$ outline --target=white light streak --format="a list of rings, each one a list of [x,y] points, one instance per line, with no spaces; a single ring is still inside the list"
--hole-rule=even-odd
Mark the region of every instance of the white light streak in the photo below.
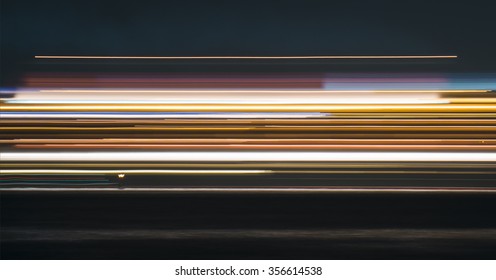
[[[455,59],[459,56],[453,55],[355,55],[323,56],[93,56],[71,55],[36,55],[34,59],[153,59],[176,60],[194,60],[217,59],[270,59]]]
[[[486,152],[482,153],[474,152],[265,152],[251,151],[249,152],[62,152],[4,152],[0,154],[1,160],[5,162],[14,161],[24,161],[28,162],[45,161],[121,161],[128,162],[151,161],[159,162],[164,161],[195,162],[238,162],[242,161],[255,162],[284,162],[288,161],[293,162],[352,162],[356,161],[375,162],[408,162],[412,161],[427,162],[496,162],[496,152]]]
[[[329,113],[251,113],[174,113],[144,113],[142,114],[138,113],[134,114],[114,112],[115,113],[50,113],[26,112],[18,113],[2,112],[0,115],[1,118],[90,118],[129,119],[155,119],[159,118],[168,119],[248,119],[256,118],[269,119],[317,118],[328,117],[332,115]]]
[[[120,189],[116,188],[100,187],[96,188],[47,188],[25,187],[17,187],[15,188],[4,188],[0,191],[59,191],[92,192],[97,191],[136,192],[253,192],[251,193],[267,192],[280,193],[278,192],[295,193],[379,193],[496,193],[496,189],[484,188],[466,188],[462,189],[448,188],[324,188],[304,188],[300,187],[292,188],[261,188],[257,187],[249,188],[243,187],[245,188],[195,188],[152,188],[146,187],[140,188],[134,187],[128,188],[128,187]]]
[[[321,98],[317,99],[309,98],[293,99],[279,100],[252,100],[246,99],[238,100],[234,99],[228,100],[163,100],[69,100],[52,100],[48,99],[42,100],[27,100],[17,99],[4,101],[5,103],[16,104],[317,104],[398,104],[450,104],[449,100],[433,99],[418,99],[396,98],[371,98],[367,99],[363,98],[352,99],[352,98],[333,99],[327,98],[328,99]]]
[[[117,174],[119,178],[124,178],[126,174],[254,174],[271,173],[271,170],[138,170],[140,169],[132,170],[82,170],[60,169],[7,169],[2,171],[2,174]]]

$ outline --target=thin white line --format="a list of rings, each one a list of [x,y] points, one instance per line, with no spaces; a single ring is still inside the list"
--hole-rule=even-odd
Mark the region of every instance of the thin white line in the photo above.
[[[230,162],[250,161],[265,162],[303,161],[334,162],[347,162],[351,161],[380,162],[387,161],[406,162],[410,161],[459,162],[496,162],[496,153],[490,152],[483,153],[475,152],[269,152],[261,151],[259,152],[67,152],[63,153],[57,152],[2,152],[1,157],[3,162],[16,161],[25,161],[29,162],[44,161],[124,161],[132,162],[141,161],[177,161],[202,162],[206,161],[217,162],[221,161]]]
[[[389,99],[370,98],[372,99],[350,100],[340,99],[300,99],[293,100],[289,99],[283,100],[231,100],[100,100],[96,99],[92,100],[72,100],[68,99],[64,100],[52,100],[48,99],[28,100],[17,99],[15,100],[6,100],[5,103],[12,104],[155,104],[159,105],[164,104],[229,104],[280,104],[280,105],[287,104],[342,104],[346,105],[351,104],[360,104],[360,105],[375,104],[450,104],[450,100],[432,99],[407,99],[405,98]]]
[[[47,89],[45,90],[39,90],[39,92],[50,93],[103,93],[101,92],[110,93],[464,93],[468,92],[473,93],[485,93],[490,92],[490,90],[472,89],[451,90],[447,89],[430,89],[426,90],[422,89],[414,90],[371,90],[322,90],[318,89],[314,90],[294,90],[290,89],[286,90],[227,90],[223,89],[217,90],[160,90],[138,89],[106,89],[102,90],[96,89],[95,90],[89,89]]]
[[[126,188],[120,189],[116,188],[6,188],[0,189],[0,191],[116,191],[121,192],[125,191],[132,192],[146,191],[169,192],[315,192],[392,192],[402,192],[413,193],[417,192],[438,193],[496,193],[496,189],[438,189],[434,188],[428,189],[427,188],[421,189],[377,189],[355,188],[346,188],[336,189],[324,188],[318,189],[296,188]]]
[[[37,118],[35,117],[44,118],[102,118],[123,119],[127,118],[140,119],[153,119],[157,118],[172,119],[196,119],[200,118],[205,119],[221,119],[230,118],[241,119],[266,118],[270,119],[291,118],[318,118],[331,116],[331,113],[250,113],[234,113],[220,114],[216,113],[208,114],[201,113],[187,114],[161,113],[141,114],[111,113],[102,114],[94,113],[89,114],[87,113],[82,114],[72,113],[67,114],[33,113],[29,112],[17,113],[1,112],[0,115],[3,118]]]
[[[36,55],[34,59],[154,59],[177,60],[189,60],[222,59],[455,59],[459,57],[455,55],[353,55],[345,56],[347,55],[335,56],[92,56],[70,55]]]
[[[1,171],[4,174],[250,174],[273,173],[269,170],[87,170],[53,169],[9,169]]]

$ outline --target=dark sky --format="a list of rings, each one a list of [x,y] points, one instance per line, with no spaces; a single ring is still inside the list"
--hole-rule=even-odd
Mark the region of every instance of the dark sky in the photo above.
[[[316,1],[309,0],[291,1],[256,0],[236,1],[183,0],[177,1],[118,1],[2,0],[1,20],[2,36],[2,77],[23,68],[18,63],[28,60],[35,54],[98,55],[161,55],[166,56],[185,55],[302,55],[445,54],[455,54],[460,56],[469,69],[494,70],[496,61],[496,20],[494,15],[495,5],[490,1]]]

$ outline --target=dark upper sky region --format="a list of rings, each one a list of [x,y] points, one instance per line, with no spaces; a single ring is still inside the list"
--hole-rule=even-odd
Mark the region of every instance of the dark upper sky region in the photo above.
[[[147,55],[151,56],[230,55],[370,55],[393,54],[401,55],[422,54],[428,55],[435,54],[459,55],[464,68],[468,71],[496,71],[496,23],[492,1],[317,1],[308,0],[292,1],[251,0],[247,1],[211,1],[207,0],[153,1],[114,1],[2,0],[1,21],[2,82],[7,84],[26,69],[25,62],[31,61],[33,55]]]

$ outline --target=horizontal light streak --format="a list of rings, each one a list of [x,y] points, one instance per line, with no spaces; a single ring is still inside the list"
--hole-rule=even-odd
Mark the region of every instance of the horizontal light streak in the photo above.
[[[186,139],[178,138],[149,139],[143,138],[113,138],[91,139],[49,139],[45,138],[33,139],[21,139],[0,139],[0,143],[9,144],[38,144],[42,143],[49,144],[170,144],[191,145],[208,144],[257,145],[350,145],[496,145],[496,139],[316,139],[304,138],[282,139],[255,139],[219,138],[221,139],[210,138],[184,138]]]
[[[347,139],[353,138],[356,139],[388,139],[392,138],[399,139],[409,139],[413,138],[424,139],[430,139],[434,138],[443,139],[464,139],[468,137],[475,139],[491,139],[495,137],[496,133],[492,132],[471,132],[467,135],[467,131],[446,131],[438,133],[434,132],[422,132],[396,131],[392,134],[391,131],[377,131],[373,133],[353,132],[314,131],[305,133],[286,131],[220,131],[207,135],[203,132],[199,131],[193,131],[186,134],[184,132],[162,131],[156,131],[146,134],[146,138],[153,138],[157,139],[162,138],[201,138],[209,136],[215,139],[228,138],[238,138],[242,139],[247,137],[254,138],[258,137],[266,139],[275,138],[284,138],[288,139],[300,137],[317,138],[326,139],[324,138]],[[61,131],[59,132],[52,132],[49,136],[55,138],[94,138],[103,137],[108,138],[121,136],[127,138],[136,136],[136,133],[144,133],[139,131],[127,132],[111,132],[105,133],[101,131],[87,132],[89,131]],[[42,138],[47,138],[46,132],[27,131],[21,137]],[[1,135],[3,139],[16,138],[20,136],[18,131],[3,131]]]
[[[109,174],[116,175],[120,178],[125,178],[126,174],[149,175],[157,175],[161,174],[178,175],[186,174],[207,175],[211,174],[218,175],[243,174],[264,174],[268,173],[293,174],[374,174],[496,174],[496,171],[434,171],[416,170],[412,171],[408,170],[341,170],[231,170],[227,169],[223,170],[148,170],[133,169],[121,170],[84,170],[62,169],[6,169],[2,171],[2,175],[10,175],[14,174],[29,175],[84,174],[95,175],[100,174],[111,175]]]
[[[167,174],[174,175],[190,174],[203,175],[213,174],[218,175],[241,174],[260,174],[264,173],[285,174],[468,174],[496,174],[496,171],[449,171],[441,170],[437,171],[415,170],[335,170],[232,170],[228,169],[222,170],[194,170],[190,169],[186,170],[142,170],[138,169],[116,170],[84,170],[62,169],[6,169],[2,171],[2,175],[10,175],[14,174],[29,175],[84,174],[94,175],[101,174],[111,174],[116,175],[120,178],[124,178],[126,174],[151,175]],[[23,179],[20,177],[16,179]]]
[[[271,173],[271,170],[141,170],[137,169],[117,170],[81,170],[59,169],[6,169],[2,171],[2,174],[115,174],[119,175],[124,174],[254,174]],[[121,176],[118,178],[122,178],[125,176]]]
[[[243,163],[239,162],[234,165],[231,163],[141,163],[137,162],[123,163],[117,163],[113,162],[109,163],[69,163],[65,162],[61,163],[38,163],[34,162],[16,163],[0,163],[1,168],[24,169],[35,169],[74,168],[78,169],[85,168],[117,168],[121,169],[140,168],[168,169],[172,168],[177,169],[190,168],[203,169],[234,169],[238,168],[251,169],[280,169],[287,168],[294,169],[309,168],[342,170],[343,169],[378,169],[378,168],[395,170],[400,169],[407,169],[411,168],[419,170],[428,169],[464,169],[468,168],[483,169],[492,169],[496,168],[496,163],[480,163],[440,162],[433,163],[431,162],[396,162],[392,163],[374,162],[341,162],[337,163],[321,162],[271,162]]]
[[[333,55],[311,56],[94,56],[72,55],[36,55],[34,59],[156,59],[175,60],[220,59],[255,59],[253,60],[262,59],[455,59],[459,57],[455,55]]]
[[[1,160],[5,162],[14,161],[24,161],[28,162],[45,161],[66,161],[70,162],[79,161],[126,161],[131,162],[148,161],[209,162],[222,162],[258,161],[262,162],[273,161],[298,161],[309,162],[307,161],[326,162],[340,161],[348,162],[352,161],[379,162],[389,161],[393,162],[424,161],[443,162],[447,161],[466,162],[496,162],[496,153],[492,152],[476,153],[478,152],[329,152],[325,151],[321,152],[260,152],[256,151],[244,152],[227,152],[222,151],[218,152],[62,152],[1,152]]]
[[[290,99],[282,100],[209,100],[73,100],[69,99],[63,100],[52,100],[48,99],[42,100],[27,100],[20,99],[6,100],[5,103],[10,104],[160,104],[240,104],[312,104],[316,103],[323,104],[395,104],[449,104],[450,100],[436,99],[418,99],[396,98],[372,98],[368,99],[364,98],[358,99],[321,99],[317,100],[310,98],[302,99],[304,98],[295,100]],[[496,103],[496,98],[491,100],[481,100],[485,103],[493,102]]]
[[[329,113],[312,112],[306,113],[307,112],[299,113],[301,112],[291,113],[286,112],[276,113],[213,113],[117,113],[80,113],[58,112],[43,113],[41,112],[0,112],[0,117],[3,118],[98,118],[121,119],[153,119],[157,118],[184,119],[223,119],[228,118],[245,119],[258,118],[269,119],[274,118],[278,119],[307,118],[317,118],[330,116]]]
[[[192,90],[182,89],[172,90],[128,89],[124,88],[119,90],[111,89],[105,89],[101,92],[53,92],[50,90],[42,90],[39,92],[33,90],[29,91],[18,90],[15,94],[15,98],[3,99],[5,103],[10,101],[39,100],[65,100],[69,101],[82,100],[86,100],[107,102],[113,100],[130,102],[134,101],[139,102],[157,102],[194,103],[195,101],[199,103],[214,102],[217,100],[221,103],[244,101],[247,103],[254,102],[291,102],[295,103],[298,101],[307,102],[312,99],[316,102],[343,102],[349,99],[357,102],[362,99],[365,100],[377,101],[390,99],[395,100],[425,100],[442,98],[444,94],[457,95],[459,93],[419,92],[403,92],[399,93],[387,92],[355,92],[351,91],[345,92],[338,91],[312,90],[295,90],[291,89],[287,90],[227,90],[223,89],[215,90]],[[462,92],[463,95],[470,94],[475,95],[472,97],[490,97],[491,93],[472,93]]]
[[[419,105],[330,105],[313,104],[293,105],[259,105],[255,104],[235,105],[216,104],[192,105],[123,105],[66,105],[62,106],[58,105],[8,105],[1,106],[4,112],[10,112],[15,111],[19,112],[26,111],[59,111],[62,109],[66,111],[102,111],[125,112],[131,111],[146,112],[159,112],[163,111],[174,112],[273,112],[315,112],[332,113],[341,112],[354,113],[363,112],[388,113],[411,112],[428,112],[432,113],[445,112],[449,113],[462,112],[496,113],[496,106],[484,104],[471,104],[467,105],[453,104]]]
[[[475,104],[492,103],[496,103],[496,94],[495,97],[491,98],[451,98],[445,99],[448,103],[453,104]]]
[[[435,118],[440,119],[439,121],[449,120],[453,118],[467,118],[467,121],[483,121],[479,118],[496,119],[496,113],[450,113],[446,112],[428,113],[409,112],[403,113],[391,113],[383,114],[379,112],[367,113],[362,112],[354,113],[333,113],[307,112],[282,112],[278,113],[256,112],[237,112],[211,113],[207,112],[199,113],[161,113],[139,112],[103,112],[97,113],[75,112],[25,112],[0,112],[1,119],[37,119],[41,118],[56,119],[92,119],[107,120],[120,119],[129,120],[138,119],[142,120],[153,119],[163,120],[186,119],[192,120],[199,119],[216,119],[220,120],[241,119],[275,119],[279,120],[288,119],[316,119],[341,120],[345,119],[364,120],[367,118],[384,120],[405,119],[415,120],[420,119],[425,120]]]
[[[121,120],[107,119],[90,120],[88,119],[63,119],[49,120],[45,119],[41,120],[29,119],[13,119],[2,119],[2,124],[14,124],[22,126],[29,126],[36,124],[67,126],[86,126],[90,125],[101,126],[138,126],[142,127],[151,126],[160,126],[183,125],[187,126],[196,125],[293,125],[309,125],[307,126],[322,125],[340,126],[345,125],[406,125],[410,126],[427,125],[440,125],[444,126],[461,125],[496,125],[496,119],[344,119],[328,118],[298,119],[235,119],[231,118],[225,119],[156,119],[149,120],[137,119],[125,119]]]
[[[460,150],[479,150],[483,151],[492,150],[496,151],[496,145],[324,145],[306,145],[302,144],[284,145],[272,144],[268,145],[238,144],[218,144],[216,145],[200,144],[193,145],[179,144],[94,144],[16,144],[15,148],[46,149],[166,149],[175,150],[179,149],[190,150],[237,150],[235,149],[244,150],[434,150],[432,151],[449,150],[453,151]]]
[[[433,118],[441,120],[451,119],[455,118],[457,119],[464,118],[468,120],[477,120],[482,118],[491,119],[496,119],[496,113],[466,112],[457,113],[445,112],[389,112],[386,114],[378,112],[338,112],[332,114],[332,119],[364,119],[368,118],[373,119],[387,119],[391,120],[396,119],[433,119]]]
[[[425,90],[427,89],[409,90],[400,89],[394,90],[395,89],[385,90],[324,90],[320,89],[310,90],[297,90],[293,89],[281,90],[272,90],[268,89],[258,90],[228,90],[224,89],[210,90],[192,90],[176,89],[172,90],[156,89],[43,89],[38,92],[45,93],[176,93],[203,94],[210,93],[214,94],[239,93],[243,94],[254,93],[264,93],[268,94],[273,93],[286,93],[290,94],[294,93],[303,94],[307,94],[316,93],[320,94],[331,93],[347,93],[345,94],[354,93],[488,93],[492,90],[476,89],[433,89]]]
[[[289,174],[463,174],[467,175],[474,174],[496,174],[496,171],[458,171],[460,170],[452,171],[447,171],[441,170],[437,171],[415,170],[277,170],[272,173]]]
[[[86,126],[90,125],[101,126],[136,126],[145,127],[186,125],[184,126],[199,125],[279,125],[285,126],[288,125],[299,125],[318,126],[327,125],[332,126],[355,125],[406,125],[410,126],[435,125],[447,126],[458,125],[474,125],[478,126],[491,125],[496,125],[496,119],[399,119],[347,119],[325,118],[303,119],[239,119],[228,118],[224,119],[151,119],[153,120],[131,119],[116,120],[110,119],[99,119],[95,120],[83,119],[63,119],[49,120],[45,119],[41,120],[29,119],[2,119],[2,124],[14,124],[22,126],[29,126],[35,124],[42,123],[46,125],[73,126]]]
[[[330,131],[343,132],[362,132],[391,131],[424,132],[439,132],[454,131],[477,132],[496,132],[496,126],[489,125],[487,126],[411,126],[381,126],[377,125],[361,126],[354,125],[344,126],[323,126],[272,125],[251,126],[248,125],[244,126],[186,126],[182,127],[152,126],[100,127],[89,127],[51,126],[47,127],[43,126],[20,126],[12,127],[6,126],[0,127],[0,131],[8,132],[19,131],[32,131],[36,132],[41,131],[51,131],[55,132],[68,131],[78,131],[85,132],[92,131],[133,132],[139,131],[142,132],[207,132],[254,132],[258,131],[275,132],[281,132],[290,131],[294,133],[303,132],[326,132]]]
[[[18,188],[3,188],[0,191],[64,191],[85,192],[97,192],[101,191],[106,192],[110,191],[121,192],[223,192],[228,193],[232,192],[253,193],[268,193],[266,192],[276,193],[338,193],[342,192],[347,193],[496,193],[496,189],[486,188],[437,188],[433,187],[429,188],[351,188],[333,188],[323,187],[319,188],[315,187],[309,188],[296,187],[292,188],[281,187],[277,188],[258,187],[246,188],[218,188],[214,187],[208,188],[201,188],[197,187],[189,188],[151,188],[147,187],[139,188],[134,187],[130,188],[126,187],[121,189],[104,187],[94,188],[44,188],[26,187]]]

